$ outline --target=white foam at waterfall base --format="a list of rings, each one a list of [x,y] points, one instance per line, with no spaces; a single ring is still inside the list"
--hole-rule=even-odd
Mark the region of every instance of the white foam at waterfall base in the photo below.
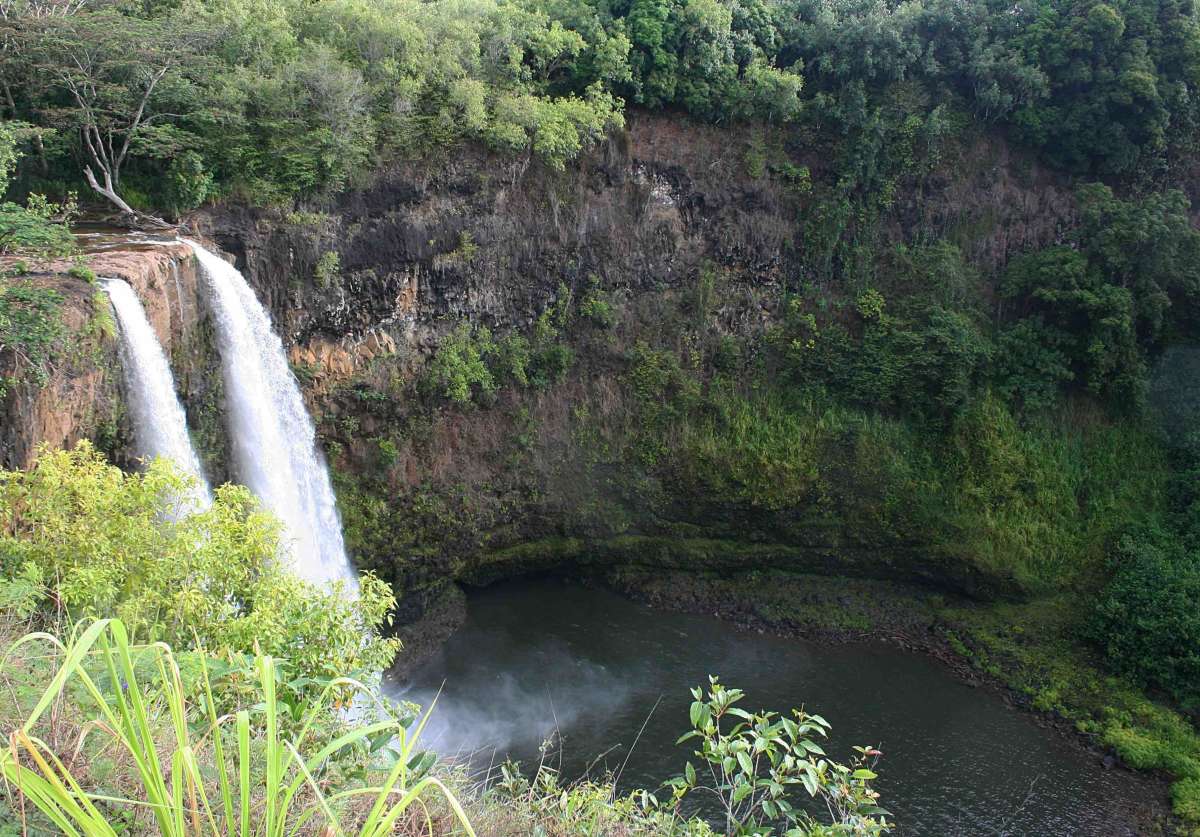
[[[128,407],[135,434],[138,454],[148,459],[162,457],[170,460],[184,473],[195,481],[190,504],[199,509],[211,505],[211,495],[198,457],[189,437],[184,410],[178,399],[172,374],[165,354],[136,293],[128,283],[117,279],[103,279],[102,286],[113,306],[121,336],[121,355],[128,394]],[[187,512],[182,502],[179,512]]]
[[[222,359],[229,427],[237,475],[283,523],[293,571],[301,577],[317,583],[343,582],[348,593],[357,594],[357,580],[346,555],[338,513],[327,468],[316,446],[315,432],[280,339],[274,330],[268,314],[241,273],[223,259],[190,240],[207,284],[208,298],[215,319],[219,353]]]

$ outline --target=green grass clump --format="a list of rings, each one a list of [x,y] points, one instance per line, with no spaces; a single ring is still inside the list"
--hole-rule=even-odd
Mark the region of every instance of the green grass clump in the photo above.
[[[97,277],[94,271],[86,265],[82,264],[76,264],[67,271],[69,276],[93,284],[97,283]]]
[[[1192,776],[1175,782],[1172,786],[1170,792],[1174,813],[1188,823],[1200,823],[1200,777]]]
[[[382,713],[383,720],[365,720],[322,739],[309,737],[334,715],[335,700],[346,702],[348,694],[373,695],[365,685],[349,678],[333,678],[314,701],[291,708],[277,699],[278,663],[266,654],[254,659],[253,707],[220,712],[208,661],[201,656],[198,689],[186,686],[179,661],[166,645],[134,645],[120,620],[99,620],[85,626],[65,645],[47,633],[32,633],[10,647],[9,656],[31,642],[47,643],[60,661],[49,682],[0,755],[0,774],[61,833],[100,837],[125,832],[142,810],[153,820],[155,832],[168,837],[191,835],[280,837],[323,821],[333,833],[377,837],[394,833],[396,825],[431,794],[439,794],[468,836],[475,833],[459,801],[441,780],[427,772],[433,761],[415,749],[425,720],[410,730],[409,723]],[[101,747],[125,763],[124,786],[101,793],[86,791],[71,758],[38,733],[41,722],[71,688],[83,696],[84,712],[97,718],[95,735],[108,738]],[[340,754],[357,749],[380,756],[367,759],[368,779],[330,787],[330,771]]]

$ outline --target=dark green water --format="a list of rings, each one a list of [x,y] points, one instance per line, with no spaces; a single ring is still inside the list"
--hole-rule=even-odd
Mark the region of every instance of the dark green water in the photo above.
[[[423,704],[445,683],[429,730],[430,742],[445,754],[474,752],[477,767],[508,756],[535,763],[542,740],[557,733],[555,764],[569,777],[622,768],[619,781],[624,788],[651,787],[680,771],[689,751],[673,743],[687,726],[688,689],[712,673],[748,692],[747,708],[785,710],[802,704],[824,716],[834,727],[826,752],[845,761],[853,744],[879,744],[883,752],[878,787],[904,835],[1116,835],[1136,833],[1131,812],[1146,805],[1146,784],[1119,770],[1106,771],[1094,756],[1035,723],[1031,716],[1009,709],[996,693],[963,685],[934,660],[885,646],[858,644],[829,646],[738,631],[725,623],[705,617],[655,611],[607,592],[550,580],[502,583],[470,597],[467,623],[433,659],[404,684],[389,683],[392,693]]]

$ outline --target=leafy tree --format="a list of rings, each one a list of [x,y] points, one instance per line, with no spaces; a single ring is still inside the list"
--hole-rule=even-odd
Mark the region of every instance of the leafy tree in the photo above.
[[[513,151],[530,149],[553,168],[560,170],[584,148],[604,136],[610,128],[623,124],[618,103],[612,96],[595,87],[583,98],[569,96],[552,99],[525,94],[501,96],[496,101],[493,120],[484,133],[488,141],[493,147]]]
[[[87,6],[89,0],[1,0],[0,5],[0,83],[10,115],[15,118],[19,112],[15,94],[16,82],[29,82],[30,58],[27,52],[25,39],[21,35],[21,30],[30,23],[68,17],[79,12]]]
[[[917,84],[928,98],[923,113],[959,98],[981,119],[1011,124],[1016,136],[1037,149],[1057,165],[1077,172],[1125,172],[1166,153],[1172,145],[1190,149],[1196,125],[1195,89],[1200,78],[1197,23],[1192,4],[1183,0],[1123,0],[1114,3],[1041,0],[1016,6],[996,0],[965,4],[949,0],[904,4],[874,0],[849,0],[835,5],[812,0],[783,0],[781,63],[803,61],[819,113],[847,127],[865,126],[887,102],[889,90],[902,81]]]
[[[1014,111],[1012,119],[1020,135],[1062,167],[1083,172],[1120,172],[1130,170],[1145,157],[1163,153],[1171,142],[1170,132],[1195,129],[1195,89],[1200,80],[1200,28],[1190,1],[1132,0],[1072,4],[1041,0],[1024,11],[1027,24],[1012,36],[1013,46],[1039,67],[1049,81],[1047,94]]]
[[[1019,257],[1009,264],[999,288],[1010,323],[1000,335],[1001,352],[996,375],[1002,389],[1034,407],[1047,406],[1054,392],[1074,380],[1123,409],[1142,403],[1146,386],[1147,353],[1159,347],[1175,306],[1181,326],[1196,313],[1200,264],[1200,234],[1191,226],[1189,200],[1180,192],[1151,193],[1132,201],[1117,198],[1109,186],[1088,183],[1078,189],[1082,216],[1075,247],[1064,245]]]
[[[344,186],[355,171],[365,169],[374,143],[374,125],[367,115],[367,93],[361,73],[341,61],[329,47],[316,43],[270,73],[238,72],[229,79],[240,101],[235,123],[241,130],[234,134],[235,141],[212,151],[249,186],[252,196],[261,201],[274,202],[322,188]]]
[[[1033,316],[1022,319],[998,334],[993,375],[999,392],[1029,413],[1046,411],[1058,404],[1063,391],[1076,377],[1070,353],[1074,343],[1072,336],[1047,325],[1041,316]]]
[[[877,408],[890,409],[937,423],[953,420],[969,405],[991,356],[992,346],[982,327],[983,318],[977,307],[981,287],[978,273],[965,264],[958,249],[944,243],[920,247],[900,248],[883,256],[876,267],[881,289],[869,288],[856,298],[856,319],[816,310],[799,299],[793,301],[782,332],[776,335],[776,345],[783,350],[783,361],[795,381],[819,380],[847,401]]]
[[[802,79],[792,66],[781,67],[774,61],[778,35],[770,11],[760,2],[740,2],[722,3],[715,0],[634,0],[611,9],[614,16],[622,14],[631,44],[630,63],[633,73],[633,96],[637,102],[650,106],[680,106],[699,116],[713,120],[728,117],[785,121],[795,118],[799,111]]]
[[[952,418],[965,408],[973,395],[978,374],[989,356],[989,347],[975,322],[964,313],[933,307],[919,319],[899,319],[884,315],[867,324],[860,346],[844,361],[849,362],[852,376],[848,383],[851,398],[862,403],[879,406],[894,405],[907,412],[936,419]]]
[[[184,70],[199,60],[202,35],[178,17],[139,18],[112,8],[102,8],[92,12],[43,19],[23,32],[38,77],[50,88],[42,111],[58,129],[81,136],[82,168],[90,187],[130,217],[161,226],[165,223],[134,210],[120,195],[121,174],[130,156],[171,157],[189,142],[176,125],[182,114],[158,107],[168,92],[173,104],[189,107],[191,82]]]
[[[1080,380],[1089,391],[1128,408],[1141,403],[1144,396],[1146,364],[1137,342],[1134,297],[1130,290],[1108,281],[1083,253],[1066,247],[1056,247],[1018,258],[1008,267],[1000,287],[1000,296],[1017,304],[1018,321],[1000,341],[1007,348],[1020,353],[1001,363],[1007,375],[1001,384],[1010,391],[1020,391],[1040,404],[1056,381]],[[1039,381],[1028,378],[1031,371],[1043,376]]]
[[[24,206],[11,202],[0,202],[0,253],[29,253],[47,257],[65,255],[74,250],[74,241],[67,224],[75,214],[75,202],[73,194],[57,206],[38,194],[31,194]],[[9,122],[0,122],[0,197],[8,190],[10,180],[20,158],[17,142],[22,126]]]
[[[200,206],[213,190],[213,174],[205,169],[204,160],[198,153],[189,150],[175,157],[168,166],[164,191],[166,204],[175,215]]]
[[[1176,189],[1139,195],[1132,199],[1118,199],[1108,185],[1093,183],[1078,188],[1081,211],[1079,235],[1080,249],[1109,282],[1132,292],[1139,340],[1146,345],[1153,345],[1162,337],[1169,309],[1176,304],[1186,313],[1194,315],[1194,307],[1200,299],[1200,233],[1192,226],[1190,202],[1184,193]]]

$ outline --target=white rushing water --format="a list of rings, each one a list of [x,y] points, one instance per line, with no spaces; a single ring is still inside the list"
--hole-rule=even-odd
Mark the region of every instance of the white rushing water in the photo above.
[[[357,580],[346,554],[329,473],[316,445],[315,430],[287,360],[282,342],[273,329],[270,317],[239,270],[195,242],[189,241],[201,266],[217,328],[218,346],[223,365],[229,426],[237,475],[285,525],[293,572],[310,581],[325,583],[341,580],[350,594],[357,593]]]
[[[172,460],[179,469],[194,479],[193,504],[198,508],[206,508],[212,501],[200,462],[189,437],[184,410],[177,397],[174,381],[166,356],[137,295],[129,284],[119,279],[104,279],[101,283],[111,302],[117,318],[121,339],[121,354],[128,391],[128,406],[133,424],[139,454],[149,459],[163,457]]]

